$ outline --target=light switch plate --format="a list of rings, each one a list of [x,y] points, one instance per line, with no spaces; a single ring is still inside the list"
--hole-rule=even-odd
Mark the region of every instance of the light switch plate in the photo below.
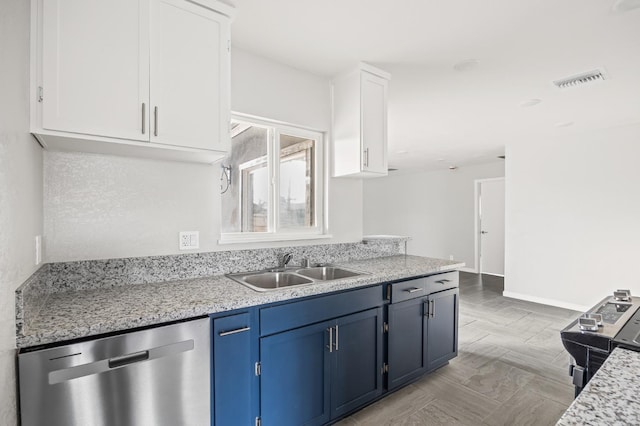
[[[199,231],[184,231],[179,233],[179,250],[184,250],[199,249]]]

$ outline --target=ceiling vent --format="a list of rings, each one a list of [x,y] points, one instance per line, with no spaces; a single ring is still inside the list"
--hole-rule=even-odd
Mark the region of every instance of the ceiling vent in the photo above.
[[[553,82],[556,86],[562,89],[573,87],[581,86],[585,84],[605,80],[605,74],[603,70],[598,69],[588,72],[579,74],[574,76],[559,80]]]

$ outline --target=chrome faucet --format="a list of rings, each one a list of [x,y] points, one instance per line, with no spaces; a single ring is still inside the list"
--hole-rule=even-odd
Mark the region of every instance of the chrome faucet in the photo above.
[[[279,267],[281,268],[285,268],[292,259],[293,255],[290,253],[286,253],[281,256]]]

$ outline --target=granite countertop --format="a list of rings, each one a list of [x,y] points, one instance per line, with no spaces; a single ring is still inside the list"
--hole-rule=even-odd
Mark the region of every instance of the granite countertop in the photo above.
[[[36,346],[156,324],[292,299],[349,289],[438,272],[457,269],[464,266],[461,262],[406,255],[391,256],[347,262],[339,262],[340,266],[365,272],[366,275],[318,283],[308,286],[265,292],[254,291],[222,275],[189,279],[97,289],[73,290],[48,294],[43,302],[33,306],[25,305],[25,324],[16,336],[16,343],[19,348]]]
[[[581,393],[573,402],[557,423],[563,426],[576,425],[640,425],[640,371],[640,353],[616,347]]]

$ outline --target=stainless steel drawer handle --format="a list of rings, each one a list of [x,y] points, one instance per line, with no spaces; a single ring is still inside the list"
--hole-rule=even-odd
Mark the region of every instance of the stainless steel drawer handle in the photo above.
[[[405,291],[409,293],[413,293],[418,292],[423,290],[423,288],[414,287],[414,288],[409,289],[405,289]]]
[[[158,106],[154,107],[154,136],[158,136]]]
[[[250,330],[250,327],[246,326],[248,327],[243,327],[241,328],[228,331],[223,331],[219,332],[219,336],[222,337],[239,333],[245,332]]]
[[[441,279],[443,280],[434,281],[437,283],[444,284],[448,282],[451,282],[451,280],[447,279]]]
[[[112,358],[108,360],[108,367],[111,369],[138,362],[148,360],[149,358],[149,351],[146,350],[138,352],[117,357]]]
[[[142,130],[142,134],[145,134],[146,132],[146,104],[144,103],[142,103],[142,120],[141,124]]]

